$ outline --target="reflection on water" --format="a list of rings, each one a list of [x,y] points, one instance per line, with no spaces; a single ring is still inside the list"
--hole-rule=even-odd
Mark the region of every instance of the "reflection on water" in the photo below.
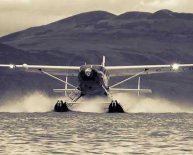
[[[79,113],[72,112],[68,113],[57,113],[52,112],[48,113],[0,113],[0,154],[7,155],[39,154],[43,155],[52,154],[128,154],[153,154],[151,155],[160,154],[193,154],[193,114],[180,113],[180,114],[111,114]]]

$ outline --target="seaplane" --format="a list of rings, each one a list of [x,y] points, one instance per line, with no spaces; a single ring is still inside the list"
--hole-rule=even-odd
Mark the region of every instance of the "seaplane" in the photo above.
[[[63,93],[68,99],[64,101],[59,99],[53,108],[54,112],[66,112],[71,111],[74,104],[79,104],[80,97],[87,97],[89,98],[99,96],[106,97],[108,100],[107,104],[109,104],[107,112],[112,113],[121,113],[125,112],[120,102],[113,97],[113,92],[120,92],[118,93],[127,92],[137,92],[138,96],[142,93],[152,93],[152,89],[142,89],[140,85],[140,78],[142,75],[173,72],[188,71],[193,70],[193,64],[177,64],[177,63],[166,65],[148,65],[126,66],[105,66],[105,56],[103,56],[102,64],[98,65],[92,64],[87,64],[80,66],[60,66],[38,65],[32,65],[24,64],[20,65],[10,64],[0,64],[0,67],[8,68],[16,70],[21,70],[29,72],[40,73],[44,74],[59,81],[64,85],[64,89],[53,89],[54,92]],[[138,78],[138,85],[136,89],[128,89],[116,87],[134,78]],[[124,75],[125,79],[111,85],[109,85],[109,81],[114,77],[119,77]],[[74,85],[68,82],[68,78],[75,75],[78,79],[78,86],[74,86]],[[58,76],[61,76],[65,78],[59,78]]]

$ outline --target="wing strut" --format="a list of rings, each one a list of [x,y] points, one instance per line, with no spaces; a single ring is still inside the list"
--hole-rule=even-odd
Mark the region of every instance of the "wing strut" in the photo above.
[[[104,86],[103,84],[102,87],[105,91],[109,97],[109,98],[113,100],[113,98],[111,94]]]
[[[61,79],[49,73],[44,71],[41,69],[38,70],[40,71],[44,74],[57,80],[65,84],[66,85],[68,85],[76,89],[77,87],[69,83],[68,82]]]
[[[138,96],[140,96],[140,76],[138,79]]]
[[[136,74],[128,78],[117,83],[109,87],[111,88],[115,87],[121,84],[134,78],[144,73],[145,72],[147,72],[145,71],[147,70],[143,71]]]

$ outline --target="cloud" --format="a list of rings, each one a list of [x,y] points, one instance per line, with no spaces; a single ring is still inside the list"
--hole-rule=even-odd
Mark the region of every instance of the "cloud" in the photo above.
[[[179,5],[180,4],[182,4],[180,3],[185,1],[181,0],[180,1],[178,0],[154,0],[150,2],[149,1],[149,5],[155,7],[159,6],[160,7],[175,7]]]
[[[0,7],[5,7],[14,6],[23,5],[30,4],[31,0],[0,0]]]
[[[181,7],[185,7],[182,9],[186,10],[186,5],[187,7],[190,2],[187,0],[148,0],[150,1],[145,0],[141,0],[140,3],[140,5],[151,10],[154,9],[163,9],[180,10],[183,8]]]
[[[1,3],[28,3],[32,0],[16,0],[18,1],[14,0],[1,0]]]

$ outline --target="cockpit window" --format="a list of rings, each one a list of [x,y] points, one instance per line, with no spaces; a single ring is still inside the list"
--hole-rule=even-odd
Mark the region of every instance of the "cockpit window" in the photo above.
[[[91,68],[95,70],[100,71],[104,73],[106,72],[105,68],[103,66],[99,65],[84,65],[80,67],[80,70],[85,70],[87,68]]]

